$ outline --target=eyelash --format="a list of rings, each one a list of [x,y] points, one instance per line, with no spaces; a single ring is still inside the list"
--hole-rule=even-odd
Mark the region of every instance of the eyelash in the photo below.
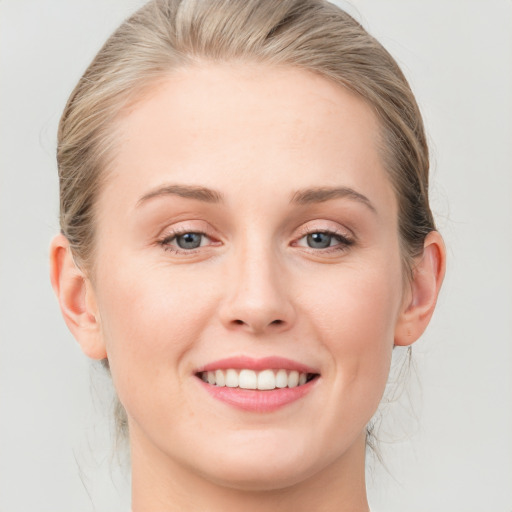
[[[179,229],[169,233],[162,239],[158,242],[161,247],[166,251],[176,254],[184,254],[189,255],[194,254],[202,247],[201,244],[198,248],[190,249],[182,249],[176,246],[170,245],[177,237],[182,236],[188,234],[196,234],[211,239],[208,234],[202,231],[197,230],[185,229]]]
[[[322,253],[324,254],[347,251],[350,246],[354,245],[356,241],[336,231],[330,230],[322,230],[304,230],[292,245],[297,246],[298,242],[310,235],[317,234],[322,234],[333,238],[339,242],[338,244],[324,248],[316,248],[304,246],[299,246],[313,253]],[[167,234],[164,238],[158,241],[158,244],[166,251],[176,254],[180,254],[191,255],[196,253],[202,246],[191,249],[182,249],[169,244],[179,237],[188,234],[193,234],[212,239],[207,233],[198,230],[180,229]]]
[[[300,246],[307,250],[308,252],[316,254],[321,253],[321,254],[340,253],[347,251],[350,246],[354,245],[355,240],[335,230],[323,229],[324,230],[316,229],[306,229],[300,233],[300,237],[293,243],[297,247],[298,242],[310,235],[317,234],[321,234],[326,235],[338,241],[339,243],[333,246],[329,246],[325,248],[316,248],[305,246]]]

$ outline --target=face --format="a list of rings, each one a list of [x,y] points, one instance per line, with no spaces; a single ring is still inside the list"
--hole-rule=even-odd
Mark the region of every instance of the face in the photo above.
[[[402,269],[399,245],[396,199],[379,154],[379,128],[372,110],[352,93],[314,74],[291,68],[272,68],[261,65],[203,65],[173,72],[119,120],[117,154],[98,201],[95,273],[91,293],[117,392],[128,414],[133,457],[146,457],[153,464],[187,471],[202,478],[239,488],[276,488],[300,482],[363,453],[365,427],[377,407],[387,379],[396,323],[403,306]]]

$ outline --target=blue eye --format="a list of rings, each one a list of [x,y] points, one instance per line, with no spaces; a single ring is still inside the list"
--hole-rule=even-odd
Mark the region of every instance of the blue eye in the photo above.
[[[186,232],[178,233],[180,232],[169,235],[158,243],[166,250],[175,253],[183,253],[191,252],[207,244],[209,239],[209,238],[205,233],[197,232]]]
[[[195,249],[201,246],[204,235],[201,233],[195,233],[191,232],[175,236],[176,244],[182,249]]]
[[[350,246],[354,244],[354,240],[337,233],[329,231],[312,231],[312,232],[305,234],[296,241],[295,245],[311,249],[319,250],[342,251],[346,250]]]
[[[316,248],[321,249],[326,248],[331,246],[331,243],[334,237],[331,234],[322,232],[312,233],[307,235],[306,239],[307,241],[307,245],[312,248]]]

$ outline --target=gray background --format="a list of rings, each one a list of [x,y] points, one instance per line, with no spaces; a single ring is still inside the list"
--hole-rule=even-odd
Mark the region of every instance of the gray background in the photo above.
[[[383,408],[382,451],[388,470],[377,464],[369,472],[369,489],[373,512],[512,512],[512,21],[512,0],[354,0],[349,10],[390,50],[405,70],[424,114],[432,146],[432,201],[439,225],[448,245],[448,274],[436,314],[425,336],[414,346],[417,372],[396,404]],[[100,371],[92,369],[65,327],[49,284],[47,257],[49,240],[58,229],[57,173],[54,158],[57,122],[71,89],[108,34],[142,1],[130,0],[0,0],[0,500],[0,512],[129,511],[129,477],[113,459],[109,431],[109,384]]]

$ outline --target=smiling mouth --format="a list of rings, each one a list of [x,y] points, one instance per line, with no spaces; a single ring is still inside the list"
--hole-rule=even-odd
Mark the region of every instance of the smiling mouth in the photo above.
[[[199,372],[195,375],[205,382],[212,386],[219,387],[236,388],[250,390],[270,391],[275,389],[294,388],[302,386],[319,377],[318,373],[305,373],[294,370],[278,369],[267,369],[260,371],[256,371],[249,369],[219,369],[212,371],[205,371]]]

